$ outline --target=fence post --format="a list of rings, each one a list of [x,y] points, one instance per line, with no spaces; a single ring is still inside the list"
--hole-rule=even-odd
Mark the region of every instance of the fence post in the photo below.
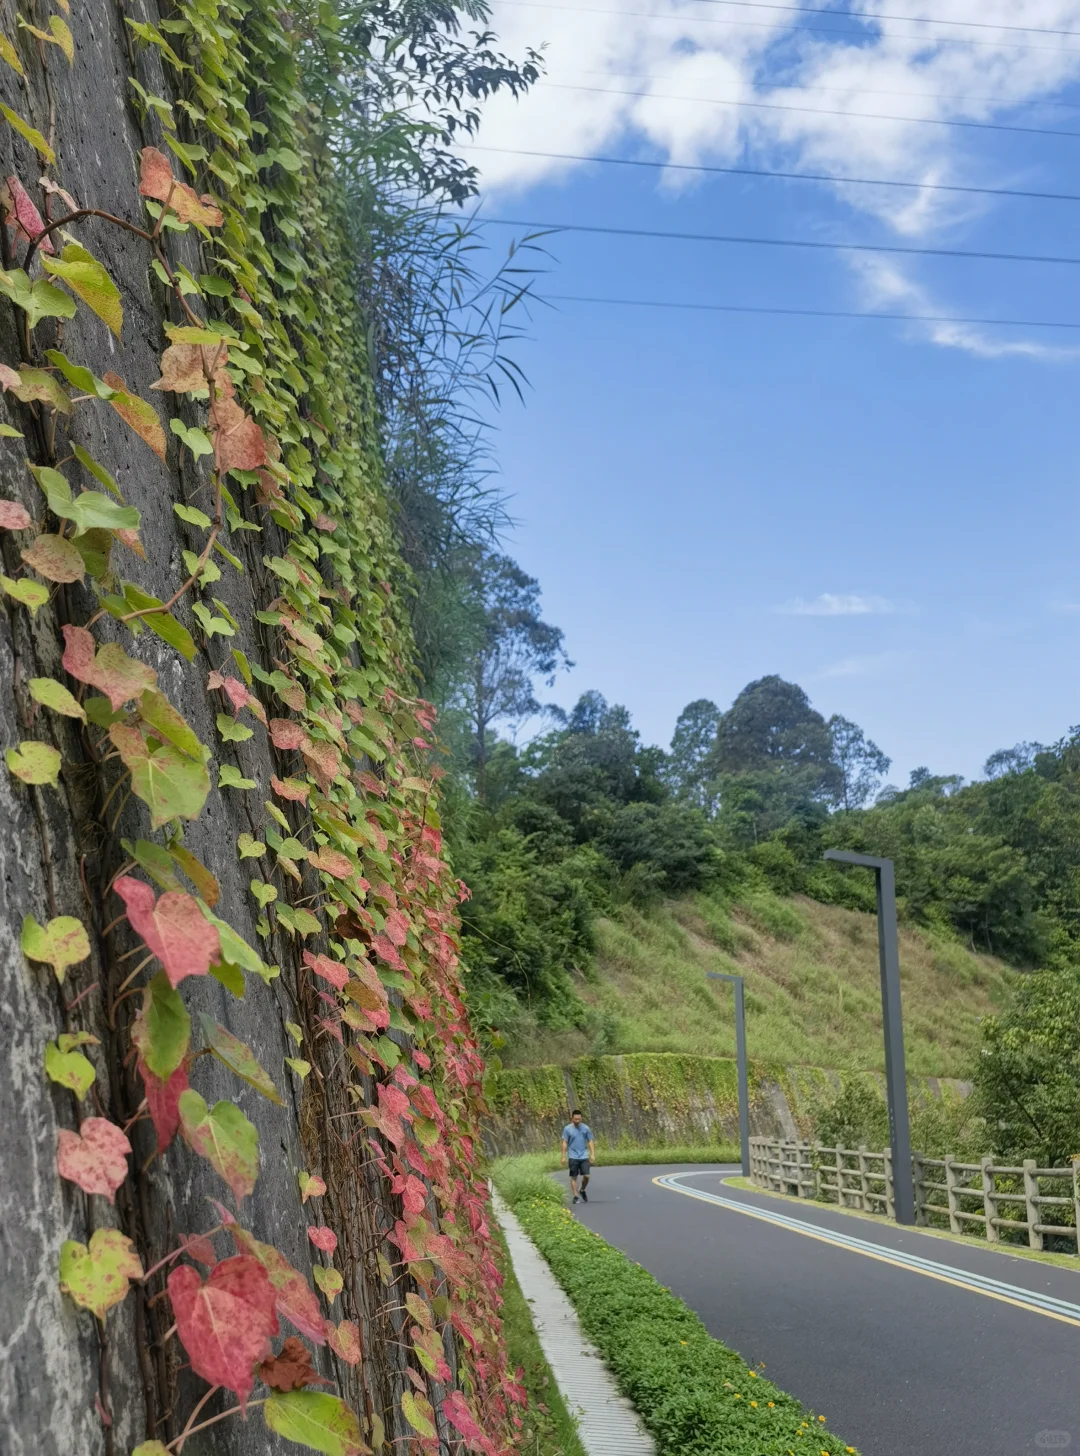
[[[917,1225],[925,1226],[928,1222],[925,1210],[925,1197],[924,1178],[923,1155],[917,1151],[913,1156],[913,1180],[916,1220]]]
[[[988,1243],[999,1243],[999,1232],[994,1223],[997,1213],[996,1201],[993,1196],[995,1192],[994,1169],[991,1158],[987,1156],[981,1160],[981,1170],[986,1238]]]
[[[812,1167],[814,1182],[814,1200],[820,1202],[824,1201],[822,1185],[822,1172],[820,1152],[820,1144],[815,1144],[812,1154]],[[1078,1228],[1080,1228],[1080,1217],[1078,1217]],[[1077,1250],[1080,1252],[1080,1245]]]
[[[894,1219],[895,1210],[894,1187],[894,1181],[891,1150],[886,1150],[884,1154],[884,1167],[885,1181],[884,1185],[886,1218]]]
[[[962,1233],[962,1224],[957,1215],[959,1205],[956,1192],[958,1177],[954,1166],[955,1160],[952,1155],[944,1155],[944,1167],[948,1215],[950,1231],[954,1233]]]
[[[1074,1221],[1077,1232],[1077,1252],[1080,1256],[1080,1157],[1074,1157],[1072,1161],[1072,1173],[1074,1208]]]
[[[1037,1201],[1038,1189],[1038,1180],[1035,1175],[1036,1161],[1028,1159],[1023,1162],[1023,1178],[1030,1249],[1043,1250],[1043,1235],[1037,1231],[1035,1226],[1039,1221],[1039,1206]]]
[[[866,1156],[868,1149],[866,1143],[860,1143],[858,1150],[858,1168],[860,1188],[859,1205],[863,1212],[870,1211],[868,1196],[868,1161]]]
[[[835,1152],[836,1190],[837,1204],[841,1207],[847,1207],[846,1196],[843,1190],[844,1185],[843,1172],[843,1161],[841,1148],[837,1147]]]

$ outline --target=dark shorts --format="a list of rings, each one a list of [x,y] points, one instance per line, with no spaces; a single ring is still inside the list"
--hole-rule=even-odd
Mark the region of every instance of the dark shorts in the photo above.
[[[569,1158],[568,1161],[569,1176],[573,1178],[581,1176],[588,1176],[590,1171],[590,1162],[588,1158],[582,1159]]]

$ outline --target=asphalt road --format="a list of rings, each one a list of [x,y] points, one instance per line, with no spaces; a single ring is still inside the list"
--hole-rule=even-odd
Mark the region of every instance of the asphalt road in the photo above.
[[[754,1364],[761,1362],[769,1379],[826,1417],[830,1429],[867,1456],[1004,1456],[1080,1449],[1080,1273],[941,1239],[891,1225],[728,1187],[722,1180],[738,1169],[669,1166],[596,1168],[586,1204],[573,1209],[578,1218],[637,1261],[693,1308],[713,1334]],[[680,1173],[679,1186],[721,1198],[738,1207],[721,1206],[654,1183],[655,1178]],[[796,1229],[761,1219],[751,1211],[798,1221]],[[866,1249],[826,1242],[830,1235],[866,1243]],[[923,1260],[928,1268],[902,1267],[892,1260]],[[1046,1308],[1024,1307],[1027,1299],[1046,1302]]]

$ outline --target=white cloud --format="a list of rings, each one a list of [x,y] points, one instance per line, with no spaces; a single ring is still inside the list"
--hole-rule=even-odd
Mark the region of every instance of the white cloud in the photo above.
[[[797,598],[775,610],[789,615],[827,617],[891,614],[901,609],[899,605],[879,596],[851,593],[847,594],[823,593],[811,600]]]
[[[1014,30],[1021,24],[1063,31],[1080,30],[1080,0],[933,0],[935,19],[980,22],[977,29],[884,20],[856,31],[843,19],[761,9],[731,13],[695,0],[520,0],[492,0],[492,25],[504,50],[521,55],[528,45],[545,45],[547,76],[523,99],[497,96],[488,104],[479,143],[508,150],[476,152],[489,202],[566,175],[584,164],[511,154],[517,150],[588,154],[614,150],[683,163],[739,164],[938,183],[1017,185],[1021,177],[991,172],[973,157],[973,132],[919,122],[1015,120],[1015,107],[1049,98],[1080,76],[1080,43]],[[905,238],[928,238],[958,229],[991,207],[992,201],[954,193],[835,184],[836,193],[852,208]],[[918,336],[991,359],[1015,355],[1050,359],[1066,352],[1007,336],[1002,342],[962,326],[941,324]],[[863,286],[900,308],[923,311],[924,293],[910,275],[887,263],[876,270],[858,264]],[[860,8],[877,14],[920,9],[925,0],[865,0]],[[657,184],[663,188],[697,186],[692,174],[664,173]],[[984,27],[997,21],[1012,29],[999,32]],[[762,109],[716,102],[755,103]]]

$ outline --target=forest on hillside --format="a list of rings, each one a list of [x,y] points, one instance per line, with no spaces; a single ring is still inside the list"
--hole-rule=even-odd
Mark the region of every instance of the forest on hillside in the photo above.
[[[418,631],[431,650],[429,689],[440,701],[448,771],[449,832],[456,868],[469,890],[461,911],[473,1018],[494,1048],[518,1035],[525,1019],[557,1032],[586,1024],[577,986],[590,971],[600,919],[702,891],[727,899],[758,887],[864,911],[875,909],[871,878],[822,861],[829,847],[886,855],[895,861],[901,919],[1003,959],[1025,972],[1015,1007],[984,1022],[982,1054],[970,1071],[985,1092],[1002,1145],[1041,1146],[1067,1157],[1080,1122],[1074,1073],[1080,1066],[1080,1042],[1064,1009],[1080,1002],[1080,728],[1051,745],[1024,743],[996,751],[976,782],[918,767],[903,787],[888,782],[889,757],[854,721],[817,712],[802,688],[771,674],[749,683],[726,709],[702,697],[682,710],[667,750],[643,743],[628,711],[590,690],[567,712],[540,699],[570,664],[562,632],[542,616],[539,584],[494,546],[475,540],[437,584],[417,592],[417,612],[437,596],[457,628],[441,637]],[[521,724],[540,725],[533,736],[515,742]]]

